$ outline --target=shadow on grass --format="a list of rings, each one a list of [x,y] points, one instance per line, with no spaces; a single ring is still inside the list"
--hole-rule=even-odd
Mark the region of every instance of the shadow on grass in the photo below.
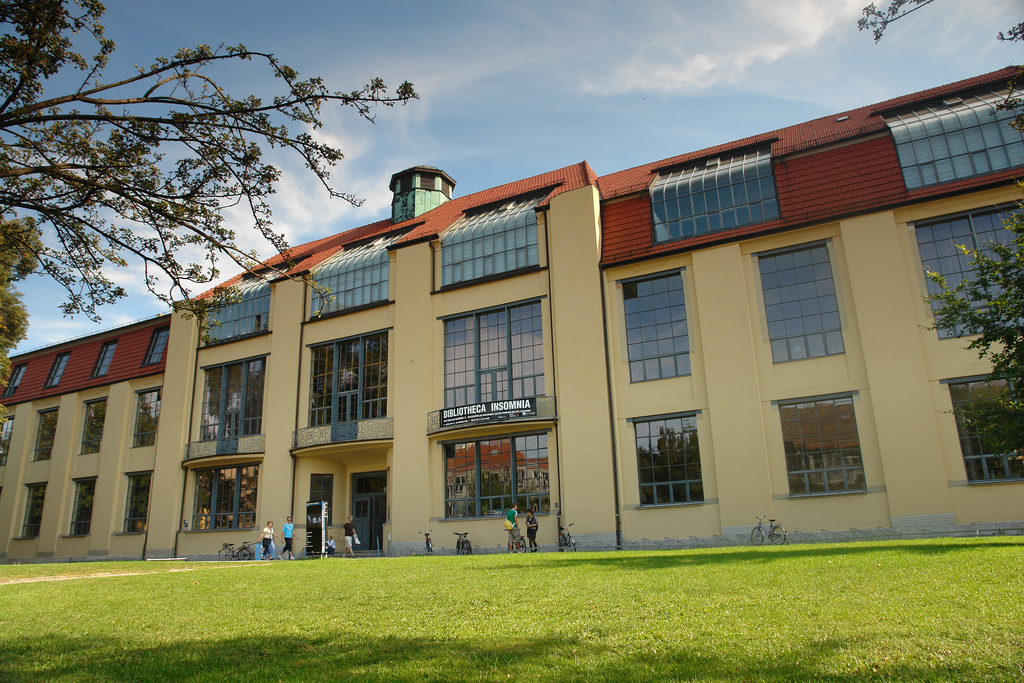
[[[366,681],[447,680],[642,681],[692,680],[749,681],[787,681],[811,679],[847,682],[875,679],[915,681],[1015,680],[1010,665],[1004,671],[968,657],[936,668],[925,662],[914,665],[890,665],[887,657],[854,665],[840,652],[845,646],[840,641],[826,640],[767,654],[740,652],[723,655],[707,654],[698,642],[681,647],[656,643],[615,650],[599,641],[558,639],[518,640],[497,646],[458,639],[371,637],[341,634],[332,637],[312,638],[272,636],[206,641],[175,641],[156,647],[133,646],[130,641],[118,643],[95,637],[52,637],[16,636],[0,639],[0,680],[13,682],[43,680],[213,681],[251,679],[319,681],[354,680]],[[508,630],[506,625],[496,624],[496,629]]]
[[[556,568],[568,565],[577,566],[584,564],[594,567],[650,569],[733,564],[740,562],[767,563],[800,558],[823,558],[897,553],[927,556],[938,556],[964,552],[974,552],[1011,547],[1024,550],[1024,539],[995,541],[982,543],[930,542],[923,544],[901,542],[875,545],[863,545],[850,543],[824,544],[809,544],[720,549],[723,552],[706,552],[684,549],[639,551],[607,552],[548,553],[543,568]],[[529,557],[515,555],[511,557]]]

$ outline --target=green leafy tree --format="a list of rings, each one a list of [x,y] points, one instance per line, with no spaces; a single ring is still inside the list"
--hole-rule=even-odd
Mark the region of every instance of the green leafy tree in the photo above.
[[[0,220],[28,219],[45,241],[33,244],[39,270],[61,284],[69,295],[61,307],[66,315],[81,313],[98,320],[97,307],[124,297],[127,293],[103,274],[113,268],[144,264],[147,288],[156,296],[179,309],[204,314],[218,300],[191,300],[193,288],[217,281],[224,258],[244,269],[262,268],[263,257],[245,247],[225,218],[225,211],[236,206],[247,212],[246,230],[258,233],[277,253],[287,256],[288,244],[272,225],[269,201],[282,172],[263,158],[268,150],[296,155],[330,196],[358,205],[361,200],[331,187],[329,169],[344,157],[340,150],[316,139],[325,106],[350,107],[357,116],[372,122],[377,107],[404,104],[417,95],[407,81],[391,92],[379,77],[351,92],[330,91],[320,78],[304,78],[270,54],[250,50],[241,45],[185,49],[111,80],[103,75],[114,46],[100,22],[105,7],[96,0],[0,0],[0,213]],[[218,77],[226,69],[263,68],[268,96],[231,95]],[[76,51],[84,42],[96,46],[90,57]]]
[[[1010,453],[1024,450],[1024,214],[1020,208],[1008,215],[1005,224],[1014,236],[1007,244],[989,243],[976,251],[960,244],[959,249],[971,258],[972,275],[952,289],[938,273],[928,273],[929,278],[941,285],[941,291],[932,297],[936,328],[963,330],[964,335],[973,336],[967,346],[992,363],[992,379],[1006,379],[1006,390],[991,401],[956,410],[957,417],[980,435],[988,451],[995,453]]]
[[[941,292],[931,298],[936,328],[963,330],[965,335],[975,335],[966,348],[975,350],[993,365],[992,379],[1006,379],[1006,389],[991,400],[954,410],[958,421],[980,437],[987,452],[1003,454],[1024,451],[1024,327],[1024,206],[1008,215],[1005,226],[1015,235],[1010,243],[985,245],[977,250],[958,244],[959,249],[971,259],[973,274],[951,289],[943,277],[935,272],[927,275],[941,287]],[[935,0],[891,0],[880,9],[873,2],[864,8],[858,26],[860,30],[871,30],[877,44],[890,24],[932,3]],[[999,106],[1003,109],[1019,110],[1023,104],[1018,87],[1024,77],[1024,66],[1007,83],[1009,94]],[[1024,42],[1024,21],[997,35],[999,41]],[[1024,133],[1024,111],[1020,111],[1010,125]]]
[[[42,248],[37,231],[31,221],[26,219],[18,221],[0,221],[0,392],[6,387],[10,371],[9,352],[26,337],[28,326],[28,314],[23,304],[21,294],[13,285],[23,279],[37,267],[36,255]],[[5,411],[4,407],[0,405],[0,417]]]

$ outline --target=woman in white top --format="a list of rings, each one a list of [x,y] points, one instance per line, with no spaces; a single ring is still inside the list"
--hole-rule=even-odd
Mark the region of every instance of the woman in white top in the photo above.
[[[273,528],[273,521],[267,521],[267,525],[263,530],[257,540],[262,542],[263,550],[263,557],[266,559],[273,559],[272,544],[276,534]]]

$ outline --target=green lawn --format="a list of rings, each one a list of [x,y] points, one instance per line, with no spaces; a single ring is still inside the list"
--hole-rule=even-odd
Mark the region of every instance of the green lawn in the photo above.
[[[891,681],[1024,681],[1024,539],[996,538],[636,552],[425,557],[256,563],[97,563],[0,566],[0,681],[261,680],[686,681],[882,680]]]

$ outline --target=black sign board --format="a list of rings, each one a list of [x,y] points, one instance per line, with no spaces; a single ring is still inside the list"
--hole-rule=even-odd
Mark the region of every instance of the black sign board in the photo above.
[[[440,411],[440,424],[442,428],[465,423],[479,422],[498,421],[519,417],[531,417],[537,415],[537,401],[535,397],[529,398],[504,400],[473,404],[451,408],[447,408]]]
[[[319,557],[326,554],[326,541],[325,526],[328,510],[328,503],[324,501],[309,501],[306,508],[306,547],[305,552],[307,557],[315,556]]]

